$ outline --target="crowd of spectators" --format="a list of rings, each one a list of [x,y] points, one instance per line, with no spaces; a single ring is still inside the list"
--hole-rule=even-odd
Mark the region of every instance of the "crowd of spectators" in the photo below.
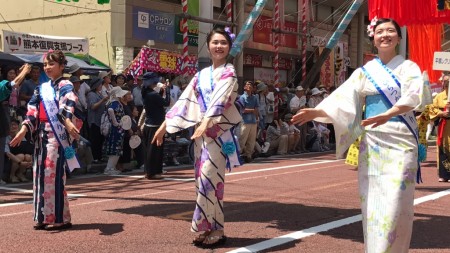
[[[239,98],[244,107],[242,111],[243,119],[239,130],[234,133],[238,136],[241,152],[241,160],[248,163],[257,157],[267,157],[273,155],[280,155],[327,151],[334,148],[334,135],[332,125],[315,122],[301,126],[291,124],[292,116],[299,110],[306,107],[313,108],[332,92],[322,85],[311,89],[306,89],[299,85],[295,87],[293,83],[286,87],[278,88],[271,84],[266,84],[260,81],[246,81],[244,84],[244,92]]]
[[[139,123],[145,103],[142,93],[145,74],[136,78],[120,73],[114,76],[110,72],[102,71],[93,76],[83,75],[83,70],[75,63],[67,69],[64,77],[73,83],[78,99],[75,115],[84,122],[80,132],[81,139],[75,144],[82,169],[78,170],[84,173],[93,172],[113,175],[144,167],[145,159],[145,148],[142,143],[131,148],[129,144],[131,139],[135,142],[135,137],[143,138],[143,123]],[[302,87],[291,85],[281,88],[258,81],[246,81],[244,85],[244,93],[238,97],[245,108],[242,112],[243,120],[234,133],[239,139],[242,162],[250,162],[257,157],[267,157],[273,155],[300,154],[299,153],[323,151],[333,148],[333,131],[329,126],[314,122],[309,125],[301,126],[294,125],[289,121],[300,108],[314,107],[331,92],[324,87],[319,87],[306,90]],[[1,183],[10,183],[25,182],[30,181],[32,165],[33,144],[31,137],[25,138],[19,148],[10,148],[8,140],[14,137],[26,113],[26,106],[36,88],[45,76],[40,65],[33,65],[30,72],[19,88],[13,91],[8,99],[3,102],[7,111],[9,128],[5,147],[4,170]],[[188,159],[191,130],[187,130],[180,133],[168,135],[163,148],[164,154],[164,165],[180,165],[179,158],[185,158],[183,162],[192,164],[192,159]],[[175,103],[188,83],[188,78],[156,75],[158,79],[157,91],[169,102],[166,111]],[[114,133],[105,137],[101,132],[101,117],[108,110]],[[19,72],[15,67],[5,67],[2,72],[2,80],[14,80]],[[118,129],[120,118],[126,114],[133,120],[131,129],[124,131]],[[103,167],[100,171],[92,167]]]

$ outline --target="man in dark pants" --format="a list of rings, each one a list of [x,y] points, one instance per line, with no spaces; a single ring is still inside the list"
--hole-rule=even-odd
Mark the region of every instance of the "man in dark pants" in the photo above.
[[[0,185],[5,184],[3,180],[3,172],[5,165],[5,153],[6,137],[9,133],[10,118],[9,111],[8,100],[11,93],[13,86],[20,90],[20,85],[24,79],[26,75],[30,72],[32,65],[26,64],[20,68],[20,72],[15,79],[11,82],[4,80],[0,82]]]
[[[155,72],[148,72],[143,75],[143,82],[142,95],[145,113],[145,124],[143,134],[145,149],[145,177],[148,179],[162,179],[163,156],[164,144],[160,146],[151,143],[156,132],[165,119],[165,107],[170,105],[170,90],[166,89],[165,85],[158,83],[160,78]]]

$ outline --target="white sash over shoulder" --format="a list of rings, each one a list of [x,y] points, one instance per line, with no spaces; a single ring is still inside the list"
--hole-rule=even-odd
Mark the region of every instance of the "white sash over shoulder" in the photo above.
[[[367,77],[370,82],[372,83],[388,104],[391,107],[396,104],[401,97],[401,83],[390,70],[383,64],[379,58],[376,58],[363,66],[362,70]],[[406,125],[413,135],[418,143],[418,126],[413,111],[411,111],[406,113],[398,115],[401,121]],[[424,156],[423,152],[424,152],[423,148],[418,145],[418,160],[420,161],[422,156]],[[417,182],[421,182],[420,162],[419,163],[417,175]]]

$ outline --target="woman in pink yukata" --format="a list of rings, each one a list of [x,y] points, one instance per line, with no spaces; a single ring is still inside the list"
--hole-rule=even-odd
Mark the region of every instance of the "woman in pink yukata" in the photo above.
[[[37,223],[33,227],[37,230],[58,230],[67,229],[72,227],[68,200],[65,188],[66,174],[66,166],[71,170],[80,166],[75,156],[75,151],[72,147],[72,140],[79,139],[79,130],[82,124],[73,114],[76,103],[78,99],[74,92],[74,88],[71,82],[62,78],[64,68],[67,63],[65,56],[61,51],[57,50],[44,54],[44,71],[51,80],[38,86],[28,105],[28,112],[21,128],[17,135],[11,142],[11,146],[17,146],[29,131],[35,144],[35,150],[33,160],[33,185],[34,219]]]
[[[207,43],[212,65],[203,69],[195,75],[179,99],[166,115],[166,119],[155,135],[153,141],[160,145],[165,132],[173,133],[196,125],[196,129],[191,139],[195,141],[194,151],[195,155],[195,178],[197,193],[196,205],[192,222],[191,231],[200,233],[193,241],[194,245],[206,248],[211,248],[223,244],[226,239],[224,232],[224,220],[223,205],[225,170],[240,165],[237,143],[233,131],[235,126],[242,120],[240,114],[234,103],[237,96],[238,85],[234,65],[225,62],[232,44],[232,39],[227,31],[216,29],[207,35]]]

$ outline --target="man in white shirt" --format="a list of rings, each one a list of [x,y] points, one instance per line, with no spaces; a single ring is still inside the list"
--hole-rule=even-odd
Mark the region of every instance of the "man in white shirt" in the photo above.
[[[305,92],[302,86],[298,86],[296,89],[296,96],[291,99],[290,102],[290,109],[292,114],[298,113],[297,112],[297,111],[303,108],[305,108],[306,104],[306,99]]]
[[[305,92],[302,86],[299,85],[296,89],[296,96],[291,99],[290,104],[290,109],[292,114],[296,114],[299,110],[305,108],[306,106],[306,99]],[[296,127],[300,130],[300,139],[297,146],[295,151],[298,152],[309,152],[306,148],[306,144],[307,126],[308,125],[304,124]]]

